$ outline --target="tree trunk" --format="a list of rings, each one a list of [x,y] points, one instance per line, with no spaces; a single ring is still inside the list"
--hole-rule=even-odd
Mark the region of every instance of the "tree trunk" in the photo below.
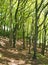
[[[23,23],[23,49],[25,49],[25,36],[24,25],[24,21]]]
[[[13,36],[13,48],[17,47],[15,46],[16,42],[16,33],[14,31]]]
[[[44,55],[46,44],[46,28],[44,23],[44,43],[42,45],[42,55]]]
[[[9,41],[11,47],[12,45],[12,5],[11,7],[12,3],[12,0],[10,0],[10,40]]]
[[[36,55],[37,49],[37,42],[38,32],[37,21],[38,23],[37,18],[37,0],[36,1],[35,7],[36,11],[35,9],[36,12],[35,17],[35,30],[34,41],[33,45],[34,43],[33,47],[35,48],[33,48],[34,52],[33,59],[36,59]]]

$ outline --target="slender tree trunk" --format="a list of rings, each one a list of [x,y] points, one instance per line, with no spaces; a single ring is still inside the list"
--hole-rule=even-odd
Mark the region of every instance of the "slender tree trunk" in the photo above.
[[[16,42],[16,38],[18,26],[17,15],[19,6],[20,0],[18,0],[17,8],[15,12],[15,25],[13,31],[13,46],[15,49],[16,45],[15,47]]]
[[[16,42],[16,33],[14,31],[13,36],[13,48],[17,47],[15,46]]]
[[[29,55],[31,52],[31,38],[29,36]]]
[[[46,28],[44,23],[44,43],[42,45],[42,55],[44,55],[46,44]]]
[[[1,12],[1,21],[0,26],[0,30],[2,30],[2,10]]]
[[[4,25],[4,33],[5,31],[5,23]]]
[[[10,41],[10,46],[12,46],[12,0],[10,0],[10,38],[9,43]]]
[[[8,31],[8,24],[7,26],[7,33]]]
[[[25,34],[24,25],[24,21],[23,23],[23,49],[25,49]]]
[[[17,29],[16,30],[17,26],[15,28],[13,24],[13,48],[17,47],[15,46],[16,42],[16,39]]]
[[[39,48],[41,48],[41,32],[40,30],[39,39]]]
[[[33,47],[34,51],[33,59],[36,59],[36,55],[37,49],[37,42],[38,32],[37,21],[38,23],[37,18],[37,0],[36,0],[35,7],[36,10],[34,11],[36,11],[35,18],[36,16],[35,21],[35,30],[34,41],[34,49]]]

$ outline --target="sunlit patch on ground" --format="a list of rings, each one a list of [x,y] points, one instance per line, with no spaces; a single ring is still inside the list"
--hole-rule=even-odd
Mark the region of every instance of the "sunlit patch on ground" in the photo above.
[[[25,61],[20,59],[21,60],[17,60],[11,59],[11,62],[7,63],[10,65],[24,65],[25,63]]]
[[[7,51],[18,54],[19,53],[18,50],[11,48],[13,49],[7,49]]]

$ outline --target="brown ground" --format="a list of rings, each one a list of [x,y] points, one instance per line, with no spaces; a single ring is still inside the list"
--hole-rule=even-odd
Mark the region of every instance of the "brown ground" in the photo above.
[[[48,65],[48,53],[45,54],[45,56],[42,56],[39,52],[37,55],[37,59],[35,60],[32,59],[33,54],[33,50],[30,55],[29,53],[28,55],[28,48],[27,48],[24,50],[20,49],[22,48],[22,42],[21,41],[17,41],[17,47],[15,48],[9,48],[9,41],[8,43],[9,39],[7,38],[2,38],[4,37],[1,38],[0,36],[0,65]],[[39,48],[39,50],[40,50],[40,49]]]

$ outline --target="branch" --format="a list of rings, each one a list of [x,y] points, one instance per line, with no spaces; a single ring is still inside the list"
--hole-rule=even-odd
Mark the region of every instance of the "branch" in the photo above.
[[[42,0],[37,10],[38,12],[39,10],[40,9],[42,5],[44,0]]]
[[[46,5],[43,7],[42,8],[38,16],[38,20],[40,16],[40,15],[44,9],[45,9],[48,4],[47,2]]]
[[[38,28],[43,24],[46,19],[48,12],[48,11],[47,11],[44,18],[43,22],[38,26]]]
[[[18,0],[18,3],[17,8],[15,12],[15,22],[17,18],[17,14],[19,6],[20,1]]]
[[[42,29],[38,31],[38,33],[43,30],[45,29],[43,27]],[[46,29],[47,31],[48,29],[45,25]],[[48,27],[48,24],[47,25]]]
[[[26,7],[28,8],[24,8],[22,7],[18,10],[20,11],[24,11],[31,7],[31,5],[32,5],[36,2],[30,2],[32,3],[28,6]]]

